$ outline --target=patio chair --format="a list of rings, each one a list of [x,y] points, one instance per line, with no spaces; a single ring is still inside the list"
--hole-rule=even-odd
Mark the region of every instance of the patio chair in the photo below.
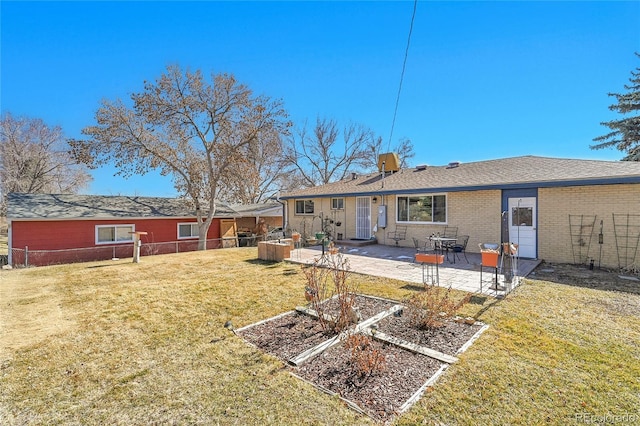
[[[390,239],[394,240],[396,245],[398,245],[398,242],[406,239],[407,226],[396,226],[396,230],[391,232],[388,232],[387,237]]]
[[[412,239],[414,243],[414,246],[416,250],[416,254],[422,253],[426,253],[432,250],[430,245],[428,245],[428,240],[423,244],[421,244],[419,240],[417,238],[413,237]]]
[[[446,226],[443,233],[442,237],[446,238],[450,238],[457,239],[458,227],[456,226]],[[448,252],[456,243],[457,245],[457,241],[453,241],[449,242],[442,242],[442,248],[447,251],[447,258],[448,256]]]
[[[452,238],[457,238],[458,228],[457,226],[446,226],[444,230],[444,234],[442,235],[443,237]]]
[[[468,243],[469,237],[470,236],[465,235],[463,236],[458,237],[456,242],[451,248],[453,253],[454,259],[454,264],[456,256],[459,260],[460,259],[459,254],[462,253],[467,263],[469,263],[469,262],[466,256],[466,248]]]

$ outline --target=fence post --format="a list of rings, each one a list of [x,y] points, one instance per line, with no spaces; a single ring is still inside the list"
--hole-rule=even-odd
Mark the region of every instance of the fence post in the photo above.
[[[28,246],[25,246],[25,267],[26,267],[30,266],[28,264]]]

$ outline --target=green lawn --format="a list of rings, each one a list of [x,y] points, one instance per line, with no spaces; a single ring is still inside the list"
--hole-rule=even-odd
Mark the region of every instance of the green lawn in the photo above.
[[[290,376],[277,359],[263,354],[222,327],[229,319],[237,328],[275,315],[304,303],[304,278],[299,266],[285,263],[271,264],[258,261],[255,247],[147,257],[139,265],[126,260],[0,271],[0,424],[138,424],[165,423],[194,424],[373,424],[371,420],[353,412],[337,400]],[[462,314],[475,316],[492,326],[459,359],[409,412],[397,419],[396,424],[498,425],[511,424],[578,424],[576,415],[633,415],[640,422],[640,296],[528,280],[505,300],[466,305]],[[403,282],[353,275],[362,293],[400,299],[414,291]]]

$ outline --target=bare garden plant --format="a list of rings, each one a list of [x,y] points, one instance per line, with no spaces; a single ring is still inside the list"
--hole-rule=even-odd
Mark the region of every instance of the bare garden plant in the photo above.
[[[353,333],[349,333],[344,340],[344,345],[349,350],[350,356],[350,363],[355,371],[356,380],[353,384],[363,385],[367,378],[374,374],[383,372],[386,368],[386,359],[384,353],[373,345],[373,339],[366,335]]]
[[[447,288],[432,284],[425,286],[424,291],[417,293],[406,300],[407,309],[410,321],[413,326],[419,329],[430,329],[442,327],[445,320],[453,317],[471,298],[471,293],[457,301],[453,299],[451,292],[451,287]]]
[[[313,264],[303,269],[307,282],[305,289],[305,297],[317,313],[322,329],[326,331],[340,332],[346,329],[351,325],[357,323],[360,318],[355,307],[355,300],[357,288],[353,281],[349,280],[350,270],[349,261],[340,253],[325,256],[319,259],[315,259]],[[327,300],[333,297],[337,299],[338,309],[337,317],[332,318],[328,315],[328,307]]]

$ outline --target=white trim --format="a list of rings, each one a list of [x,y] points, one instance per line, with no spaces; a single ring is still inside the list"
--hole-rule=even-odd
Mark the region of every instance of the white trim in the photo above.
[[[331,206],[331,210],[338,210],[338,211],[346,209],[345,208],[345,197],[331,197],[330,202]],[[334,207],[333,205],[333,201],[335,200],[342,200],[342,207]]]
[[[182,222],[177,224],[177,236],[178,240],[192,239],[196,239],[200,237],[198,232],[194,237],[193,232],[193,225],[196,225],[196,230],[198,230],[197,225],[198,227],[198,223],[197,221],[195,222]],[[191,225],[191,231],[192,235],[187,237],[181,237],[180,234],[180,226],[182,225]]]
[[[315,200],[313,199],[298,199],[294,200],[294,214],[300,216],[311,216],[315,215]],[[304,203],[309,202],[313,203],[313,212],[309,213],[298,213],[297,209],[297,205],[299,201]],[[305,209],[304,209],[302,210],[307,210]]]
[[[448,224],[448,209],[449,211],[448,193],[426,193],[424,194],[401,194],[395,196],[396,223],[402,224],[433,225],[444,225]],[[402,221],[398,219],[400,211],[398,207],[400,197],[401,198],[424,197],[435,197],[438,196],[445,196],[445,218],[444,222],[426,221]]]
[[[113,224],[95,225],[95,244],[98,245],[126,244],[133,243],[133,233],[130,240],[113,241],[99,241],[99,237],[98,230],[102,228],[110,228],[127,227],[131,227],[131,232],[135,232],[135,224],[121,224]]]

